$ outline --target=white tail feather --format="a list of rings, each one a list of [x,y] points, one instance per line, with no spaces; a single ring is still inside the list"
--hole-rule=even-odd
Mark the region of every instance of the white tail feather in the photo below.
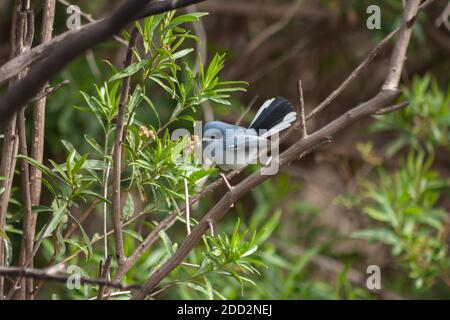
[[[260,135],[261,138],[265,138],[269,137],[290,127],[292,123],[296,121],[297,116],[296,112],[292,112],[288,114],[287,114],[280,123],[275,126],[268,131]]]

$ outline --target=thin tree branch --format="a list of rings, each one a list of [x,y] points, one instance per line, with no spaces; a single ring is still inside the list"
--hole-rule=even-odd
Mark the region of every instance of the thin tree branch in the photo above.
[[[226,1],[213,1],[204,3],[198,6],[199,10],[217,13],[217,14],[228,15],[241,16],[253,18],[267,18],[278,19],[286,14],[287,10],[293,10],[291,3],[284,2],[286,3],[265,2],[245,0],[245,1],[228,0]],[[302,5],[302,6],[295,8],[293,13],[296,18],[311,19],[318,20],[333,17],[333,14],[317,6]]]
[[[259,97],[257,94],[251,101],[249,104],[241,114],[239,118],[236,120],[235,125],[241,125],[242,122],[245,117],[251,109],[256,102]]]
[[[236,63],[233,67],[228,73],[229,78],[235,78],[242,69],[242,66],[246,64],[250,58],[253,58],[253,53],[264,43],[277,33],[284,29],[291,22],[299,8],[303,5],[301,0],[295,0],[285,11],[282,17],[274,23],[268,26],[259,32],[255,38],[251,40],[240,55],[239,63]]]
[[[52,281],[64,283],[68,283],[66,282],[75,276],[71,274],[56,274],[49,270],[45,270],[29,268],[15,267],[0,267],[0,275],[5,276],[15,276],[27,278],[38,279],[48,281]],[[124,285],[118,282],[110,281],[103,279],[95,279],[80,277],[76,279],[79,280],[81,284],[100,285],[108,287],[115,288],[123,290],[136,289],[140,288],[142,286],[136,285]]]
[[[112,257],[113,256],[108,256],[101,269],[101,273],[100,275],[102,279],[107,280],[108,280],[109,271],[111,267]],[[104,285],[100,285],[99,288],[97,296],[97,300],[103,300],[104,297],[105,287]]]
[[[126,112],[125,111],[130,90],[131,76],[123,78],[121,96],[118,109],[118,113],[116,123],[115,139],[113,155],[113,193],[112,197],[113,211],[113,221],[116,249],[116,253],[119,265],[123,264],[126,258],[124,253],[123,236],[121,218],[121,184],[122,144],[124,132],[124,120]],[[133,61],[133,53],[137,40],[139,34],[138,29],[134,26],[131,36],[127,52],[126,60],[124,62],[124,68],[129,67]]]
[[[33,247],[34,235],[32,221],[33,217],[30,187],[30,176],[28,163],[25,159],[21,159],[21,191],[24,210],[23,225],[23,233],[20,258],[22,267],[26,267],[27,261],[30,261],[29,265],[33,266]],[[25,113],[23,108],[19,113],[17,120],[19,131],[19,151],[21,155],[28,156],[27,141],[26,136]],[[32,281],[28,281],[28,283],[22,282],[22,286],[25,291],[25,299],[29,299],[32,288]]]
[[[298,86],[299,104],[300,109],[297,113],[299,114],[301,127],[302,129],[302,136],[303,138],[307,136],[308,135],[307,131],[305,115],[305,107],[303,91],[302,82],[300,79],[298,82]]]
[[[23,267],[27,267],[26,262],[33,267],[33,248],[34,234],[33,219],[32,204],[30,186],[30,171],[28,162],[22,159],[21,164],[21,191],[24,209],[22,241],[20,253],[20,262]],[[22,37],[23,41],[21,51],[27,51],[31,49],[34,37],[34,13],[32,9],[30,9],[30,0],[22,0],[21,7],[22,13],[26,22],[23,27],[23,32]],[[17,124],[19,135],[19,149],[21,154],[28,157],[28,150],[26,132],[26,126],[25,109],[21,109],[17,118]],[[21,282],[20,298],[30,300],[33,288],[33,283],[32,279],[25,280]],[[23,71],[20,77],[26,76],[26,71]]]
[[[394,112],[404,108],[408,106],[411,103],[408,101],[406,101],[395,105],[380,109],[379,111],[374,114],[378,115],[383,115],[385,114]]]
[[[70,82],[69,80],[65,80],[54,86],[47,86],[44,90],[31,100],[28,104],[33,104],[39,102],[40,102],[45,99],[51,94],[68,85]],[[36,105],[33,110],[37,110],[37,106]],[[36,177],[33,179],[41,179],[37,177]],[[43,114],[45,117],[45,112]],[[35,134],[38,135],[38,133]],[[42,101],[45,102],[47,101]],[[43,122],[38,122],[41,123]]]
[[[435,25],[438,29],[443,23],[449,32],[450,30],[450,24],[449,20],[450,14],[450,2],[449,2],[443,11],[435,21]]]
[[[18,136],[16,130],[16,115],[14,115],[7,123],[4,129],[4,137],[0,165],[0,177],[3,177],[0,181],[0,189],[4,190],[0,197],[0,230],[5,230],[6,216],[11,191],[12,183],[14,176],[14,169],[16,165],[16,156],[18,149]],[[19,0],[16,0],[14,7],[14,13],[11,26],[11,37],[10,48],[11,46],[10,59],[20,54],[19,50],[22,37],[23,24],[24,22],[19,13],[20,9],[20,4]],[[4,266],[6,257],[4,240],[1,238],[0,245],[0,267]],[[0,299],[4,299],[4,278],[0,276]],[[10,86],[11,86],[16,79],[10,80]]]
[[[376,45],[368,55],[357,67],[342,83],[339,87],[332,92],[329,96],[316,107],[306,116],[306,120],[308,120],[315,116],[326,108],[352,83],[354,79],[360,75],[363,70],[367,67],[383,48],[387,46],[392,38],[399,32],[400,28],[399,26],[390,33],[380,42]]]
[[[187,178],[184,178],[185,199],[186,215],[186,224],[187,234],[188,236],[191,232],[190,219],[190,215],[189,196],[189,192]]]
[[[406,59],[406,54],[411,36],[412,32],[412,26],[415,22],[421,0],[409,0],[405,8],[403,19],[400,32],[396,41],[393,53],[391,57],[390,67],[390,71],[388,76],[382,88],[384,90],[395,90],[398,88],[403,70],[404,70],[404,63]]]
[[[18,123],[8,123],[3,149],[7,153],[2,155],[1,169],[0,174],[7,178],[5,182],[5,189],[1,200],[0,225],[0,229],[3,230],[6,223],[6,216],[16,163],[16,157],[19,145],[26,151],[25,120],[23,112],[18,116],[14,115],[11,120]],[[15,8],[16,8],[12,47],[15,55],[19,55],[30,48],[34,34],[34,15],[30,8],[29,0],[17,0]],[[22,193],[24,200],[24,224],[26,227],[27,221],[31,214],[31,205],[29,197],[29,174],[27,164],[22,163]],[[3,241],[0,242],[0,267],[5,264],[5,253],[3,250]],[[27,254],[25,241],[22,241],[22,247],[20,253],[21,264],[25,259],[25,255]],[[26,296],[25,282],[22,282],[21,290],[18,296],[19,299],[24,299]],[[26,71],[20,72],[17,78],[10,83],[11,86],[25,76]],[[0,296],[3,300],[3,277],[0,281]],[[10,146],[5,146],[12,137],[16,140],[11,142]]]
[[[94,22],[96,21],[91,14],[89,14],[83,11],[80,11],[80,15],[84,18],[89,22]],[[128,42],[124,39],[116,35],[114,35],[114,39],[118,41],[120,43],[126,46],[128,46]],[[68,1],[64,0],[59,0],[57,1],[66,7],[68,7],[72,5],[73,4]]]
[[[78,220],[78,223],[73,222],[66,230],[63,235],[63,238],[66,240],[70,238],[78,227],[78,224],[83,224],[86,219],[95,211],[95,209],[100,202],[100,200],[99,199],[95,199],[92,203],[84,212],[80,217]]]

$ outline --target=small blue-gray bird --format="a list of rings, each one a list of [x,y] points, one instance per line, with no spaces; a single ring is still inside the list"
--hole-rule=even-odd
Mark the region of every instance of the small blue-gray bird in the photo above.
[[[219,121],[213,121],[206,123],[203,129],[203,139],[202,143],[204,164],[209,165],[215,164],[225,171],[242,168],[250,163],[254,163],[263,150],[268,143],[268,139],[291,126],[296,119],[297,115],[289,101],[282,97],[277,97],[268,100],[262,105],[248,128],[230,124]]]

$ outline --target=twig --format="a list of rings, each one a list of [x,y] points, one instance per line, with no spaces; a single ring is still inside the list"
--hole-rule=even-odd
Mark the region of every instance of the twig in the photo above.
[[[48,87],[39,91],[35,97],[28,104],[35,104],[33,108],[32,122],[31,145],[30,156],[38,163],[43,163],[44,145],[45,123],[45,117],[46,97],[63,86],[62,83],[52,88]],[[46,0],[43,6],[43,12],[41,26],[40,43],[44,44],[51,40],[53,31],[53,26],[55,14],[55,0]],[[40,201],[42,184],[41,180],[42,176],[42,172],[33,166],[29,166],[30,178],[30,188],[31,206],[39,205]],[[31,250],[33,250],[32,245],[35,235],[37,219],[37,214],[32,214],[28,226],[28,232],[31,243]],[[32,279],[30,279],[30,284],[27,290],[30,294],[30,298],[33,298],[33,286]],[[43,85],[44,88],[48,83],[48,82]]]
[[[49,270],[45,270],[29,268],[15,267],[0,267],[0,275],[5,276],[16,276],[20,277],[36,279],[40,279],[48,281],[52,281],[64,283],[68,283],[66,282],[75,276],[71,274],[54,274],[53,272],[49,272]],[[142,287],[138,285],[124,285],[118,282],[110,281],[103,279],[95,279],[80,277],[76,279],[79,280],[81,284],[98,285],[102,285],[108,287],[115,288],[123,290],[136,289]]]
[[[450,24],[449,20],[450,12],[450,2],[449,2],[446,7],[443,11],[435,21],[435,25],[438,29],[443,23],[449,32],[450,30]]]
[[[200,10],[217,13],[215,14],[242,16],[252,18],[270,18],[277,19],[285,15],[288,10],[292,10],[292,5],[289,3],[285,3],[265,2],[245,0],[245,1],[228,0],[226,1],[216,1],[204,3],[198,6]],[[319,7],[303,5],[294,9],[296,10],[293,13],[296,18],[302,18],[318,20],[333,17],[333,15]]]
[[[338,95],[342,93],[350,84],[367,66],[378,54],[389,42],[392,38],[400,32],[402,26],[400,26],[395,29],[389,34],[380,42],[372,50],[366,58],[360,64],[346,79],[346,80],[310,113],[307,115],[306,120],[308,120],[322,111],[334,101]],[[418,10],[422,10],[431,4],[435,0],[427,0],[419,6]],[[396,90],[400,77],[401,73],[395,76],[398,77],[397,86],[389,87],[383,86],[383,90]],[[403,61],[400,67],[397,63],[396,70],[399,66],[403,71]],[[414,22],[411,17],[406,20],[410,22],[408,23]],[[394,55],[398,56],[400,52],[398,52]],[[407,38],[403,39],[405,40],[409,40],[409,36]],[[403,43],[403,41],[399,41],[396,43]],[[409,18],[413,15],[408,14]],[[414,13],[417,14],[417,8]]]
[[[236,120],[235,124],[240,126],[244,118],[248,113],[256,102],[259,97],[257,94],[251,101],[244,111],[241,113],[240,117]]]
[[[87,13],[83,11],[80,11],[80,15],[84,18],[89,22],[93,22],[97,21],[92,17],[92,15]],[[114,39],[118,41],[120,43],[126,46],[128,46],[128,42],[124,39],[116,35],[114,35]],[[69,2],[65,0],[59,0],[57,1],[67,7],[71,6],[72,4]]]
[[[31,197],[30,186],[30,181],[29,166],[26,159],[21,159],[21,190],[24,208],[23,227],[23,233],[20,258],[20,262],[21,266],[25,267],[33,265],[33,248],[34,234],[33,217]],[[28,156],[25,119],[25,111],[23,108],[19,113],[17,120],[19,131],[19,150],[21,155]],[[25,291],[25,298],[29,300],[32,289],[33,291],[32,280],[28,284],[22,283],[23,288]]]
[[[209,227],[211,232],[211,236],[213,237],[215,236],[214,227],[213,221],[208,221]]]
[[[229,191],[232,191],[233,188],[229,182],[226,176],[224,175],[226,174],[220,173],[220,176],[224,182],[226,186]]]
[[[119,265],[123,264],[126,258],[124,251],[123,236],[121,218],[121,183],[122,143],[124,132],[124,125],[125,111],[129,95],[131,78],[128,76],[123,79],[122,86],[121,96],[118,109],[118,113],[116,123],[115,139],[113,155],[113,193],[112,197],[113,211],[113,221],[116,249],[116,254]],[[138,30],[135,26],[132,31],[127,53],[126,59],[124,63],[124,68],[128,67],[132,64],[133,58],[133,53],[137,40],[139,34]]]
[[[44,90],[31,100],[30,100],[28,104],[33,104],[39,102],[45,98],[49,95],[66,86],[71,82],[69,80],[65,80],[60,83],[54,86],[47,86]],[[34,108],[37,109],[37,106]]]
[[[6,223],[6,215],[10,198],[11,191],[14,175],[14,170],[16,166],[16,157],[18,150],[19,142],[16,123],[17,123],[15,113],[12,118],[7,122],[4,131],[4,139],[1,156],[0,167],[0,177],[4,177],[0,182],[0,188],[4,190],[0,197],[0,229],[3,230]],[[22,48],[23,26],[25,22],[22,15],[20,13],[21,5],[19,1],[16,1],[14,8],[14,13],[11,25],[10,56],[11,59],[19,55]],[[5,265],[5,254],[4,241],[0,241],[0,267]],[[0,276],[0,299],[4,299],[4,278]],[[9,85],[12,86],[14,82],[19,80],[20,72],[19,75],[17,78],[10,81]]]
[[[112,256],[108,256],[101,269],[100,277],[105,280],[108,280],[108,276],[111,265],[112,260]],[[105,290],[105,286],[100,284],[97,296],[97,300],[103,300]]]
[[[190,216],[189,197],[189,192],[187,180],[188,179],[184,178],[185,197],[186,217],[186,224],[187,234],[188,236],[191,232],[190,220]]]
[[[24,206],[23,229],[23,235],[20,252],[19,262],[22,266],[26,266],[25,263],[33,258],[32,252],[33,248],[33,234],[30,229],[32,216],[32,206],[30,194],[30,182],[29,167],[27,162],[24,159],[21,163],[21,192]],[[16,43],[17,55],[30,49],[34,38],[34,13],[30,8],[30,0],[22,0],[19,5],[18,22],[16,32]],[[28,155],[26,134],[25,113],[23,108],[17,116],[17,122],[16,126],[18,130],[19,140],[19,149],[22,154]],[[20,290],[17,295],[17,299],[29,299],[32,288],[32,281],[28,281],[18,278],[15,283],[20,282]],[[18,77],[18,81],[26,75],[27,71],[25,69]]]
[[[73,222],[65,231],[63,235],[63,239],[67,240],[71,237],[77,228],[79,223],[81,226],[87,218],[95,211],[96,206],[100,203],[100,199],[95,199],[92,203],[84,212],[80,217],[78,220],[78,223]]]
[[[360,74],[370,63],[378,54],[400,30],[400,27],[397,27],[380,42],[376,45],[368,55],[348,77],[344,81],[339,87],[335,90],[323,101],[316,107],[306,116],[306,120],[308,120],[316,115],[322,111],[334,101],[352,82],[355,78],[359,76]]]
[[[229,77],[233,78],[237,76],[239,71],[242,70],[242,65],[245,65],[249,59],[253,56],[252,53],[257,50],[260,46],[274,35],[284,29],[291,21],[294,17],[297,10],[301,7],[302,1],[300,0],[295,0],[284,13],[282,17],[277,21],[259,32],[255,38],[251,40],[245,48],[240,56],[239,63],[235,64],[228,74]]]
[[[4,141],[2,149],[2,156],[0,164],[0,176],[5,177],[5,180],[0,180],[0,187],[4,190],[0,197],[0,229],[4,230],[4,227],[6,223],[6,214],[10,198],[11,191],[14,175],[14,169],[16,165],[16,155],[18,151],[19,140],[16,131],[16,116],[13,116],[5,128]],[[0,267],[5,265],[5,254],[4,243],[3,239],[0,243]],[[4,278],[0,276],[0,299],[3,299],[4,283]]]
[[[380,109],[379,111],[374,114],[379,115],[383,115],[385,114],[394,112],[404,108],[408,106],[411,103],[408,101],[404,101],[404,102],[388,107]]]
[[[299,114],[302,131],[302,137],[304,138],[308,136],[306,125],[305,112],[305,106],[303,93],[302,82],[301,80],[298,81],[298,85],[299,103],[300,109],[297,113]]]

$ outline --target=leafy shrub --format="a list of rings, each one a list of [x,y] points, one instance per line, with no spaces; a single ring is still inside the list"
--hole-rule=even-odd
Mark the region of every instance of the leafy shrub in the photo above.
[[[399,152],[403,147],[411,147],[417,150],[432,153],[437,146],[448,147],[450,143],[450,87],[445,91],[441,91],[437,83],[429,74],[423,77],[414,77],[411,88],[403,88],[403,99],[409,102],[409,106],[399,111],[383,116],[378,116],[376,123],[372,126],[372,130],[376,132],[382,132],[386,131],[395,132],[395,138],[388,144],[387,155],[392,156]]]
[[[442,179],[437,171],[431,169],[432,158],[425,159],[423,154],[410,153],[406,160],[401,162],[400,169],[392,175],[381,168],[378,171],[378,179],[374,182],[365,182],[362,194],[363,212],[380,224],[380,228],[372,228],[358,231],[353,233],[354,237],[385,243],[391,247],[394,255],[400,257],[410,270],[409,274],[415,281],[416,288],[428,287],[441,275],[446,273],[450,264],[450,259],[446,242],[446,231],[448,227],[447,212],[439,207],[439,199],[449,192],[450,181]]]

